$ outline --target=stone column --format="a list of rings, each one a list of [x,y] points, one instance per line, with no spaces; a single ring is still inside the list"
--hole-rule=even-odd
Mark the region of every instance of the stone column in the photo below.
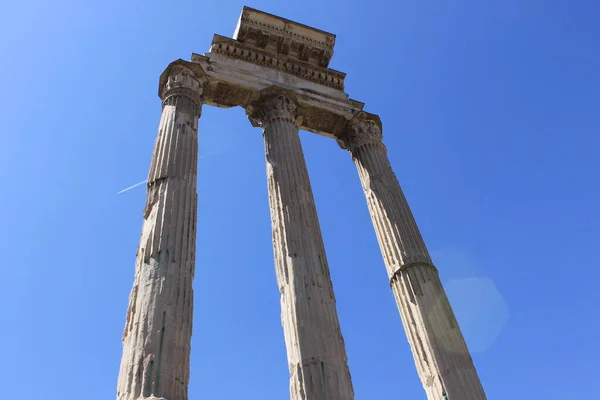
[[[188,394],[190,343],[191,339],[193,299],[192,282],[194,276],[197,203],[196,183],[197,175],[197,126],[201,110],[202,82],[188,69],[178,64],[167,69],[168,79],[162,90],[163,110],[148,179],[148,188],[141,239],[137,253],[134,285],[131,292],[123,338],[123,352],[118,381],[117,400],[136,400],[142,398],[164,398],[170,400],[187,400]]]
[[[263,97],[261,102],[249,108],[250,119],[254,126],[262,126],[265,145],[269,200],[270,204],[276,274],[281,297],[282,322],[285,338],[288,362],[291,377],[290,388],[291,400],[352,400],[354,395],[344,342],[339,324],[334,294],[310,182],[297,127],[297,105],[291,95],[276,93]]]
[[[486,397],[465,342],[439,278],[407,202],[389,162],[386,149],[382,142],[381,126],[377,116],[360,115],[348,123],[344,136],[338,139],[339,144],[350,152],[358,171],[391,285],[419,375],[429,400],[482,400]]]

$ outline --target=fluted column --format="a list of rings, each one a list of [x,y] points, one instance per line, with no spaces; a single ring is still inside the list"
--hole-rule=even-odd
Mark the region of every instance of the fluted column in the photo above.
[[[344,134],[338,141],[342,147],[350,151],[358,171],[391,285],[419,375],[429,400],[482,400],[486,397],[465,342],[440,280],[409,207],[388,159],[379,124],[362,115],[349,122]]]
[[[278,93],[269,95],[249,109],[250,118],[254,126],[262,126],[265,145],[269,197],[273,237],[273,243],[277,280],[281,296],[281,314],[291,378],[290,385],[291,400],[352,400],[354,396],[344,343],[339,324],[334,294],[310,182],[297,127],[297,106],[291,96]]]
[[[190,344],[192,329],[193,294],[192,285],[195,263],[196,214],[197,206],[196,180],[197,174],[197,125],[201,110],[202,82],[187,68],[177,65],[170,68],[168,79],[162,91],[163,110],[148,179],[148,188],[141,239],[137,253],[134,284],[131,292],[123,338],[123,352],[118,381],[117,400],[136,400],[142,398],[164,398],[168,400],[187,400],[188,394]]]

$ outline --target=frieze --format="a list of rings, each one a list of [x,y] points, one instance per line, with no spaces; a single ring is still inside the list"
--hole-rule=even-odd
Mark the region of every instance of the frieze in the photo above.
[[[226,107],[244,106],[248,103],[254,92],[250,89],[233,85],[223,82],[217,82],[216,84],[212,84],[206,96],[206,102],[219,107],[228,108]]]
[[[341,103],[324,100],[319,93],[314,93],[320,97],[313,96],[309,96],[301,93],[297,93],[298,100],[308,103],[316,105],[326,110],[336,113],[340,113],[346,115],[354,115],[361,111],[364,104],[357,105],[352,103]],[[306,91],[310,93],[312,91]]]
[[[319,108],[307,108],[302,108],[302,125],[306,130],[318,133],[326,133],[326,136],[334,137],[342,131],[344,126],[346,123],[346,118],[342,115],[330,112],[330,111]]]

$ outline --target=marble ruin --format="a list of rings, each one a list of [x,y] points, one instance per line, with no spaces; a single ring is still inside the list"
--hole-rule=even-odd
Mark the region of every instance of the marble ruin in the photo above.
[[[349,152],[358,172],[392,288],[419,375],[428,399],[479,400],[486,398],[470,355],[433,263],[388,159],[382,139],[382,124],[378,116],[363,110],[364,103],[351,99],[344,91],[344,73],[328,68],[334,49],[335,35],[259,11],[244,7],[233,38],[215,35],[209,51],[203,55],[193,54],[190,61],[176,60],[169,65],[160,77],[158,94],[162,100],[162,114],[148,179],[142,234],[137,254],[135,276],[127,313],[117,393],[117,400],[159,399],[188,400],[188,391],[196,238],[197,195],[196,190],[198,148],[197,131],[203,105],[245,108],[252,126],[262,128],[265,146],[267,177],[277,281],[281,295],[281,314],[290,375],[290,399],[295,400],[353,400],[354,393],[324,246],[306,165],[298,132],[302,129],[329,137]]]

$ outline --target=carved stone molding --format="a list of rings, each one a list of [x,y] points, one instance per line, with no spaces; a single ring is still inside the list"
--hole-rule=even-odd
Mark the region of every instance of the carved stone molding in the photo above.
[[[344,84],[345,74],[334,70],[313,65],[287,57],[281,57],[253,48],[246,46],[242,43],[235,40],[217,35],[216,34],[210,48],[210,53],[221,54],[231,58],[245,61],[257,65],[288,73],[303,79],[339,90],[344,90]]]
[[[247,113],[253,126],[265,127],[270,122],[275,119],[284,119],[290,121],[295,124],[299,124],[298,113],[299,108],[295,99],[285,93],[270,93],[263,96],[260,100],[248,107]]]
[[[374,143],[379,144],[383,146],[383,139],[381,127],[377,122],[371,119],[361,118],[360,116],[349,121],[348,122],[344,131],[343,135],[337,138],[337,141],[340,146],[352,153],[357,149],[365,144]]]
[[[202,101],[202,97],[207,79],[205,76],[198,77],[189,69],[181,65],[176,65],[171,68],[166,82],[161,90],[160,95],[163,100],[163,107],[166,105],[176,105],[183,108],[188,108],[200,116]]]
[[[240,86],[230,84],[218,81],[216,83],[212,82],[205,88],[204,99],[204,103],[214,105],[225,108],[239,106],[245,107],[252,98],[255,92],[251,89]]]
[[[273,54],[278,57],[283,55],[287,58],[305,61],[309,64],[327,68],[333,53],[335,41],[335,35],[318,29],[301,24],[254,9],[245,6],[234,35],[234,39],[251,47],[261,49]]]

